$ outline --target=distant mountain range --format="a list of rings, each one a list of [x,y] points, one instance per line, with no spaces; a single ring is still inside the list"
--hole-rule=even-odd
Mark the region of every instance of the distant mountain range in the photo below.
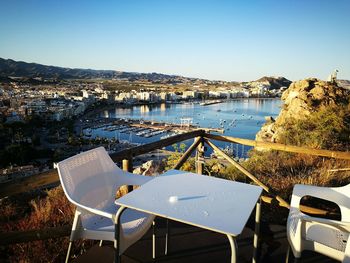
[[[30,63],[0,58],[0,81],[9,82],[17,78],[25,78],[26,82],[34,84],[40,83],[42,82],[41,78],[46,79],[50,79],[54,81],[68,79],[94,79],[98,78],[107,79],[126,79],[130,81],[145,80],[156,83],[178,83],[193,82],[197,80],[206,82],[206,80],[195,78],[191,78],[174,75],[169,75],[157,73],[144,73],[126,72],[111,70],[100,70],[71,68],[67,68],[54,66],[50,66],[34,63]],[[270,85],[271,89],[276,89],[283,86],[288,87],[291,81],[283,77],[264,77],[254,81],[244,83],[253,85],[259,83],[263,83],[267,85]]]
[[[0,77],[4,78],[13,77],[35,78],[42,77],[40,78],[61,79],[93,79],[97,78],[110,79],[128,79],[129,81],[140,80],[144,80],[164,82],[181,82],[185,80],[195,80],[195,78],[189,78],[173,75],[169,75],[157,73],[142,73],[126,72],[111,70],[100,70],[72,68],[67,68],[54,66],[50,66],[34,63],[29,63],[0,58]]]

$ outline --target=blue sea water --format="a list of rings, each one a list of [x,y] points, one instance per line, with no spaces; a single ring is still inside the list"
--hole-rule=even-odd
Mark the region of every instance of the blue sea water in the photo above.
[[[197,103],[166,104],[154,105],[141,105],[124,108],[119,106],[115,108],[99,112],[97,117],[114,118],[124,118],[142,120],[164,121],[170,123],[181,123],[181,118],[193,118],[193,124],[197,125],[204,128],[222,128],[226,130],[223,135],[255,140],[255,136],[265,122],[265,116],[271,116],[276,117],[279,113],[283,102],[279,99],[251,99],[243,99],[233,100],[211,105],[203,106]],[[120,133],[117,131],[105,131],[102,129],[93,130],[93,136],[112,138],[114,137],[123,140],[130,140],[134,143],[146,143],[159,140],[164,134],[148,138],[138,136],[134,133]],[[239,146],[221,142],[215,142],[219,147],[232,147],[243,158],[245,153],[249,148],[243,149]],[[185,144],[190,144],[190,141]]]

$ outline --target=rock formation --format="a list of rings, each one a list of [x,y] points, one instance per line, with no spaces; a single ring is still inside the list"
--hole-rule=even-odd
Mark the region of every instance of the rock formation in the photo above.
[[[159,174],[159,169],[161,164],[160,163],[153,160],[151,160],[144,163],[140,166],[132,171],[134,172],[132,173],[146,175],[151,176],[155,176],[153,175]]]
[[[153,160],[151,160],[144,163],[140,166],[134,169],[133,172],[135,174],[140,174],[149,176],[153,176],[158,175],[161,169],[161,163]],[[116,195],[118,198],[128,193],[128,186],[126,185],[124,185],[120,187]],[[134,190],[135,189],[139,186],[134,186]]]
[[[261,141],[276,142],[280,142],[280,136],[283,132],[285,122],[292,118],[299,120],[307,119],[308,116],[314,112],[316,112],[324,107],[335,105],[339,105],[347,103],[347,98],[349,94],[349,90],[340,87],[335,83],[327,82],[313,78],[293,82],[289,87],[282,95],[283,105],[279,115],[276,120],[268,117],[266,123],[256,135],[256,140]]]

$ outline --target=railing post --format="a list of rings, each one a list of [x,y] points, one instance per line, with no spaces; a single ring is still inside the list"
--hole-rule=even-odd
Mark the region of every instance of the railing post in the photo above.
[[[124,171],[131,172],[132,174],[133,170],[133,159],[130,155],[127,159],[123,159],[122,162],[122,168]],[[128,186],[128,192],[131,192],[133,190],[133,186]]]
[[[185,153],[183,153],[181,157],[173,168],[173,169],[177,170],[181,168],[181,167],[190,156],[195,149],[196,149],[200,142],[201,138],[202,137],[196,137],[193,144],[187,149]]]
[[[203,137],[197,137],[199,141],[200,141],[198,147],[197,145],[196,158],[196,173],[202,175],[204,170],[204,141]]]

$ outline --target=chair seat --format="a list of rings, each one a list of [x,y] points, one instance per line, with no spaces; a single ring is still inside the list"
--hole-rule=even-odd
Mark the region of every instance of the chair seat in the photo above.
[[[302,232],[302,238],[309,241],[315,242],[340,251],[345,252],[346,245],[347,239],[348,241],[349,234],[345,232],[340,230],[337,228],[330,225],[321,224],[317,222],[310,222],[306,221],[308,222],[304,222],[304,226]],[[300,210],[291,209],[291,212],[289,216],[290,224],[290,228],[291,234],[295,235],[298,222],[306,215],[299,211]]]
[[[126,209],[123,213],[121,217],[121,221],[122,225],[123,233],[126,237],[133,234],[136,231],[140,229],[138,228],[143,226],[141,225],[146,225],[153,221],[154,217],[148,214],[134,210],[130,209]],[[114,224],[112,220],[108,218],[103,217],[96,215],[92,215],[84,221],[84,229],[88,230],[97,231],[111,232],[111,238],[114,239]],[[115,213],[120,206],[115,206]]]

